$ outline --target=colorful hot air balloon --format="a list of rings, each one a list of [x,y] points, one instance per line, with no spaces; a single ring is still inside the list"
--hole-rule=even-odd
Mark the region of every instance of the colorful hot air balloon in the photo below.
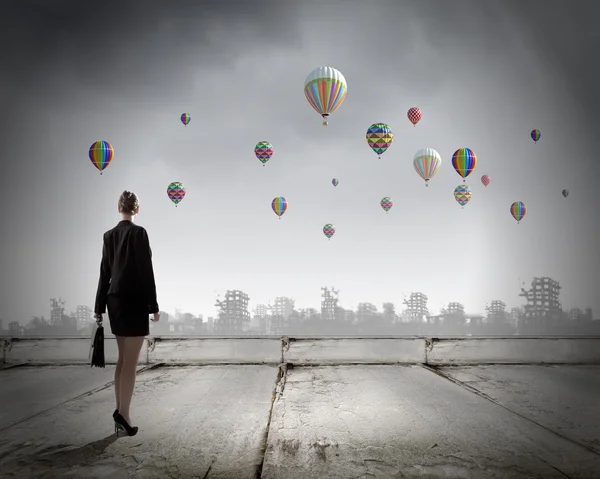
[[[336,187],[338,186],[339,182],[340,181],[336,178],[335,177],[332,181],[333,186]]]
[[[167,189],[167,194],[169,198],[175,205],[177,207],[179,203],[183,200],[186,194],[186,190],[184,186],[181,182],[172,182]]]
[[[263,164],[264,167],[266,163],[273,156],[274,152],[273,146],[270,142],[264,141],[260,141],[255,147],[255,155]]]
[[[525,217],[527,210],[526,205],[521,201],[517,201],[512,204],[510,208],[510,212],[513,217],[517,222],[518,223]]]
[[[566,198],[569,194],[569,190],[567,189],[563,189],[562,192],[563,197],[565,197]]]
[[[530,135],[532,139],[536,144],[537,142],[541,138],[541,134],[540,130],[536,129],[535,129],[531,131]]]
[[[381,155],[391,146],[393,139],[393,133],[388,125],[384,123],[377,123],[371,125],[367,131],[366,136],[368,144],[375,153],[381,158]]]
[[[486,187],[490,184],[491,180],[491,177],[488,175],[483,175],[481,178],[481,180],[482,184]]]
[[[441,167],[442,161],[440,155],[436,150],[429,148],[423,148],[415,153],[413,163],[414,168],[417,173],[425,182],[426,186],[429,186],[429,181],[437,174]]]
[[[392,207],[393,207],[393,203],[391,199],[389,197],[385,197],[381,199],[380,204],[383,210],[384,210],[387,214]]]
[[[410,122],[415,126],[422,118],[422,111],[417,107],[413,107],[408,110],[407,115]]]
[[[186,126],[187,126],[191,120],[191,116],[187,113],[183,113],[181,116],[181,121],[185,127]]]
[[[273,199],[272,204],[272,208],[275,213],[275,214],[279,216],[279,220],[281,217],[286,211],[288,207],[288,203],[286,199],[283,197],[277,197]]]
[[[343,102],[347,93],[347,84],[345,79],[341,72],[331,67],[318,67],[307,76],[304,89],[305,97],[316,112],[322,116],[324,126],[328,125],[328,119],[329,115],[336,111]]]
[[[469,202],[472,196],[472,192],[467,185],[460,185],[455,188],[454,193],[455,200],[463,207]]]
[[[467,177],[470,175],[477,165],[477,157],[471,149],[467,148],[461,148],[454,152],[452,159],[452,164],[457,173],[463,178],[463,182],[465,182]]]
[[[323,233],[329,240],[334,235],[336,231],[334,226],[331,224],[326,224],[323,228]]]
[[[114,151],[112,146],[108,142],[104,141],[97,141],[91,145],[89,151],[89,157],[93,165],[99,170],[101,175],[103,170],[110,164],[114,156]]]

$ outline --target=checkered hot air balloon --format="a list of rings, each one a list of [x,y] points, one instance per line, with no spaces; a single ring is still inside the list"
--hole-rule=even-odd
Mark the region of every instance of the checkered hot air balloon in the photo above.
[[[288,203],[286,199],[283,197],[277,197],[273,199],[272,204],[272,208],[276,215],[281,219],[281,217],[286,211],[288,207]]]
[[[393,203],[390,197],[385,197],[381,199],[380,204],[383,210],[387,213],[388,213],[391,208],[393,207]]]
[[[380,158],[383,153],[390,147],[393,141],[393,133],[389,125],[382,123],[371,124],[366,134],[366,139],[369,146],[378,156]]]
[[[482,184],[486,187],[490,184],[491,180],[491,177],[488,175],[483,175],[481,178],[481,180]]]
[[[273,145],[267,141],[261,141],[256,144],[255,149],[255,154],[257,158],[262,162],[263,166],[265,166],[266,162],[270,160],[274,153]]]
[[[415,126],[422,118],[422,111],[417,107],[412,107],[407,111],[407,116],[410,122]]]
[[[103,171],[111,162],[114,156],[114,151],[112,146],[108,142],[104,141],[97,141],[91,145],[89,151],[89,157],[93,165],[99,170],[101,175]]]
[[[335,112],[343,102],[347,93],[347,84],[343,74],[334,68],[325,66],[321,66],[313,70],[307,77],[305,81],[304,93],[307,100],[314,110],[322,116],[324,126],[328,126],[328,119],[329,115]]]
[[[455,199],[462,208],[467,205],[470,200],[472,196],[472,192],[467,185],[458,185],[454,191],[454,195]]]
[[[510,212],[513,217],[517,222],[519,224],[520,222],[525,216],[527,212],[527,208],[525,204],[521,201],[517,201],[512,204],[510,208]]]
[[[463,182],[465,182],[467,177],[471,174],[474,169],[476,168],[478,160],[476,155],[471,149],[467,148],[460,148],[453,153],[452,160],[452,164],[456,172],[463,178]]]
[[[185,127],[186,126],[190,123],[191,120],[191,116],[187,113],[183,113],[181,116],[181,121]]]
[[[186,190],[184,186],[181,182],[173,182],[168,186],[167,190],[167,194],[169,198],[175,205],[177,207],[179,203],[183,200],[186,194]]]
[[[329,241],[333,235],[334,235],[336,231],[334,225],[330,224],[326,224],[323,228],[323,233],[327,238]]]

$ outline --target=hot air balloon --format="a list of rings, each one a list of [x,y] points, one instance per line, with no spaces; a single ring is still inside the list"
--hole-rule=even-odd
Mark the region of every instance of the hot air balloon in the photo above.
[[[266,163],[273,156],[274,152],[273,146],[270,142],[264,141],[260,141],[255,147],[255,155],[263,164],[264,167]]]
[[[540,130],[536,129],[535,129],[531,131],[530,135],[535,144],[541,138],[541,134]]]
[[[345,79],[341,72],[331,67],[318,67],[307,76],[304,89],[305,97],[316,112],[322,116],[324,126],[328,125],[328,119],[329,115],[336,111],[343,102],[347,93],[347,84]]]
[[[481,178],[481,180],[482,184],[486,187],[490,184],[491,180],[491,177],[488,175],[483,175]]]
[[[332,179],[332,183],[334,187],[337,187],[339,183],[339,180],[337,178],[333,178],[335,179]]]
[[[440,155],[436,150],[429,148],[423,148],[415,153],[413,163],[414,169],[425,182],[426,186],[429,186],[429,181],[437,174],[441,167],[442,161]]]
[[[273,199],[272,204],[272,208],[275,213],[275,214],[279,216],[279,220],[281,217],[286,211],[288,207],[288,203],[286,199],[283,197],[277,197]]]
[[[565,197],[566,198],[569,194],[569,190],[567,189],[563,189],[562,192],[563,197]]]
[[[385,197],[381,199],[380,204],[383,210],[384,210],[387,214],[392,207],[393,207],[393,203],[391,199],[389,197]]]
[[[461,148],[454,152],[452,159],[452,164],[457,173],[463,178],[463,182],[465,182],[467,177],[470,175],[477,165],[477,157],[471,149],[467,148]]]
[[[368,144],[375,153],[381,158],[381,155],[391,146],[393,139],[393,133],[388,125],[384,123],[377,123],[371,125],[367,131],[366,136]]]
[[[467,185],[460,185],[455,188],[454,193],[455,200],[463,207],[469,202],[472,196],[472,192]]]
[[[329,240],[334,235],[336,231],[334,226],[331,224],[326,224],[323,228],[323,233]]]
[[[184,186],[181,182],[172,182],[167,189],[167,194],[169,198],[175,205],[177,207],[179,203],[183,200],[186,194],[186,190]]]
[[[510,208],[510,212],[511,214],[517,222],[518,223],[525,217],[527,210],[526,205],[521,201],[517,201],[512,204]]]
[[[415,126],[422,118],[422,111],[417,107],[413,107],[408,110],[407,115],[410,122]]]
[[[191,120],[191,116],[187,113],[183,113],[181,116],[181,121],[185,127],[186,126],[187,126]]]
[[[108,142],[104,141],[97,141],[91,145],[89,151],[89,157],[93,165],[99,170],[101,175],[103,170],[110,164],[114,156],[114,151],[112,146]]]

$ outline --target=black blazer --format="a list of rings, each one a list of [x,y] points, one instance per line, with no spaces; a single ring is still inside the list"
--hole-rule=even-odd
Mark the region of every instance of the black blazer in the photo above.
[[[129,296],[133,302],[138,302],[148,306],[148,315],[159,311],[152,261],[152,255],[146,230],[130,221],[124,219],[112,229],[106,232],[103,237],[103,249],[99,280],[95,305],[95,314],[102,314],[106,313],[107,295],[118,295]]]

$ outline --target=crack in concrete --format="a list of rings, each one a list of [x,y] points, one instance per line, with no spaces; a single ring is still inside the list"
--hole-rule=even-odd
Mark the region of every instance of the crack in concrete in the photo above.
[[[489,401],[522,419],[527,421],[559,437],[592,453],[600,457],[600,453],[591,447],[538,422],[535,420],[508,407],[486,394],[472,386],[451,376],[446,374],[437,367],[429,365],[421,365],[421,367],[475,394],[480,397]],[[565,474],[557,469],[558,472]],[[549,464],[547,465],[554,467]]]

